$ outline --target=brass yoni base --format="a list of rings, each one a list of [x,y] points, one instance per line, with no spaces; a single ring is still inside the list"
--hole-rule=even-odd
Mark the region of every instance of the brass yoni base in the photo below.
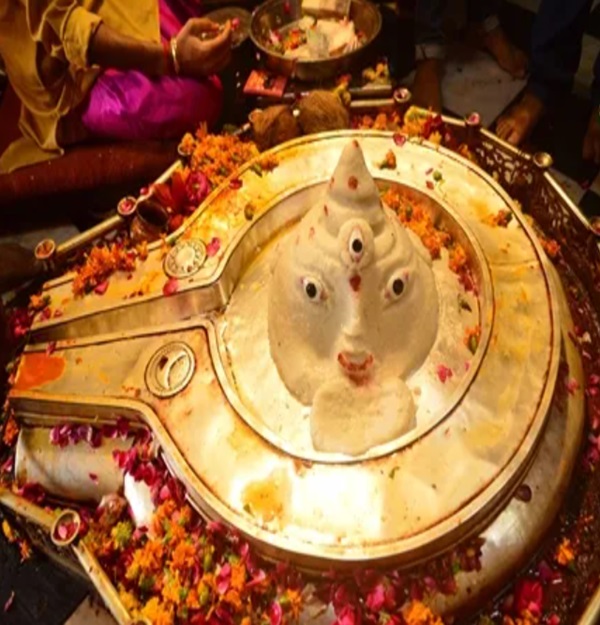
[[[346,568],[358,564],[408,566],[433,556],[478,532],[485,536],[482,572],[458,575],[459,592],[439,608],[452,609],[495,588],[529,556],[556,513],[571,473],[584,422],[582,394],[567,395],[558,374],[561,358],[568,363],[571,377],[582,379],[578,353],[565,337],[571,323],[560,285],[528,225],[501,187],[473,164],[455,154],[420,141],[396,146],[388,133],[346,132],[307,137],[272,151],[280,163],[272,172],[258,175],[251,162],[237,173],[241,187],[220,186],[176,238],[177,244],[166,257],[157,245],[131,275],[114,275],[105,294],[73,298],[71,275],[47,284],[44,290],[64,310],[61,318],[37,321],[10,397],[18,417],[31,427],[46,427],[69,418],[110,420],[122,415],[143,421],[151,427],[173,472],[186,484],[192,501],[205,516],[224,520],[238,528],[268,557],[290,561],[306,569]],[[470,313],[460,318],[450,304],[442,315],[438,341],[426,363],[407,382],[420,396],[416,428],[403,437],[354,458],[314,451],[306,434],[307,409],[293,400],[277,377],[266,340],[265,297],[273,246],[318,199],[349,137],[358,139],[372,172],[379,182],[402,184],[467,251],[478,295],[468,294]],[[481,344],[469,361],[453,365],[456,375],[443,384],[436,371],[457,353],[467,327],[481,325]],[[500,210],[513,211],[513,219],[506,228],[489,224]],[[534,495],[529,503],[512,499],[516,489],[525,482]],[[433,262],[437,280],[448,279],[447,257]],[[396,170],[378,168],[389,149],[396,153]],[[164,298],[163,284],[178,275],[178,292]],[[430,171],[440,172],[442,182],[432,188]],[[54,353],[47,355],[45,341],[58,340]],[[456,279],[456,308],[460,290]]]

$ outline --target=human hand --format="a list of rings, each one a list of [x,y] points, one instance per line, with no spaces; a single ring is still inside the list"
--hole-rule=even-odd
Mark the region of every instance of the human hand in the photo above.
[[[177,37],[177,55],[181,75],[196,77],[204,77],[221,71],[229,64],[231,57],[231,25],[228,21],[221,32],[219,25],[205,18],[193,18],[187,21]]]

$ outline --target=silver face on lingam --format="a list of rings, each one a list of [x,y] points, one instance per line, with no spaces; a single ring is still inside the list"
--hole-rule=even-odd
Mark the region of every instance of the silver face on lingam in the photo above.
[[[400,436],[414,427],[416,409],[413,396],[403,380],[423,363],[435,341],[438,328],[438,295],[429,255],[416,236],[404,228],[394,213],[382,203],[374,180],[368,170],[359,143],[353,140],[344,150],[323,199],[308,212],[278,251],[269,292],[268,326],[271,355],[288,390],[304,405],[312,406],[310,422],[313,445],[319,451],[358,454]]]

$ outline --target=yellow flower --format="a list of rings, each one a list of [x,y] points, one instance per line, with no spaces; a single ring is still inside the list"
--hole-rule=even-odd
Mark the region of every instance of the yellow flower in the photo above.
[[[430,610],[426,605],[419,601],[411,601],[408,605],[403,608],[402,613],[407,625],[443,625],[443,621]]]
[[[183,542],[179,542],[172,553],[171,560],[172,567],[175,569],[180,570],[188,569],[194,566],[196,558],[196,548],[191,544]]]
[[[149,574],[160,571],[162,568],[164,552],[164,548],[162,544],[156,541],[150,540],[141,548],[134,552],[132,561],[126,573],[127,579],[135,579],[141,574]]]
[[[12,527],[5,518],[2,522],[2,531],[4,535],[9,543],[13,543],[17,540],[16,536]]]
[[[570,540],[568,538],[564,538],[558,548],[555,557],[556,562],[560,565],[564,566],[568,566],[574,561],[575,557],[575,553]]]
[[[174,613],[173,608],[164,606],[157,597],[153,597],[146,603],[141,612],[142,616],[146,618],[154,625],[174,625]]]
[[[237,591],[241,591],[244,589],[246,578],[246,570],[244,564],[239,563],[231,566],[231,588]]]
[[[171,577],[165,584],[162,590],[162,596],[165,600],[173,603],[174,604],[179,604],[181,596],[182,587],[178,577]]]
[[[241,599],[239,593],[233,589],[229,589],[223,597],[223,601],[233,607],[236,611],[241,609],[242,605]]]
[[[124,587],[120,586],[118,591],[119,593],[119,597],[122,603],[126,610],[132,614],[139,609],[140,605],[138,600],[133,593],[127,591]]]
[[[289,602],[289,606],[294,619],[298,619],[302,608],[302,596],[299,590],[288,589],[286,593],[286,597]]]

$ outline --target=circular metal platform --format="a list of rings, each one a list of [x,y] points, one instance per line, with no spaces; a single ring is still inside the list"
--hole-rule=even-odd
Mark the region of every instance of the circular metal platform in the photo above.
[[[529,226],[497,183],[464,158],[426,143],[407,142],[400,148],[387,133],[357,132],[313,136],[293,142],[271,152],[280,164],[271,172],[258,175],[250,162],[236,174],[242,186],[221,185],[177,236],[179,250],[194,240],[210,244],[211,252],[193,272],[184,271],[175,295],[163,298],[162,287],[169,277],[159,247],[151,248],[148,260],[134,271],[132,279],[114,277],[105,296],[69,301],[62,317],[35,324],[34,339],[70,339],[57,345],[52,357],[64,359],[60,375],[32,384],[25,375],[18,375],[12,399],[32,412],[54,403],[63,415],[84,413],[109,418],[120,413],[140,418],[150,424],[173,472],[184,482],[194,503],[207,517],[224,520],[242,531],[264,554],[310,569],[345,568],[358,564],[408,566],[432,556],[485,528],[492,538],[488,586],[504,566],[499,546],[517,543],[520,551],[511,555],[513,565],[529,545],[533,547],[545,522],[552,518],[573,464],[583,418],[581,401],[570,398],[561,405],[554,402],[561,353],[577,376],[579,357],[561,338],[560,323],[569,323],[559,287]],[[271,361],[266,336],[266,294],[274,243],[293,230],[294,225],[319,198],[349,137],[358,138],[373,176],[381,185],[395,184],[465,248],[476,286],[475,293],[462,291],[445,255],[434,262],[434,273],[441,296],[440,333],[429,358],[406,382],[419,397],[416,429],[357,458],[314,451],[307,435],[307,411],[286,392]],[[528,508],[515,513],[514,491],[530,475],[553,475],[553,485]],[[164,348],[185,345],[185,384],[179,385],[180,368],[160,377]],[[480,324],[482,337],[474,356],[464,345],[465,329]],[[71,287],[69,276],[48,286],[54,300],[65,300]],[[31,346],[22,359],[21,372],[33,366],[44,346]],[[378,165],[390,149],[396,155],[397,169],[381,170]],[[502,210],[514,216],[506,228],[491,225],[491,220]],[[453,370],[451,379],[440,380],[440,364]],[[169,392],[169,398],[155,389],[157,379]],[[432,184],[431,171],[440,172],[440,179]],[[246,219],[248,205],[253,207],[253,221]],[[143,296],[130,298],[144,284]]]

